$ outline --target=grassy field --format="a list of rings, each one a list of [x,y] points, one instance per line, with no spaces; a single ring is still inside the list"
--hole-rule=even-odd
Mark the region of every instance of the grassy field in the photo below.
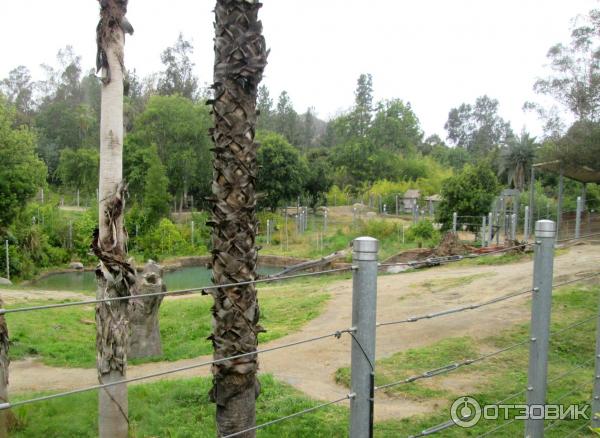
[[[459,397],[469,395],[483,403],[493,404],[513,394],[521,393],[507,402],[516,404],[525,402],[524,389],[527,383],[528,345],[524,345],[509,352],[449,374],[389,388],[383,390],[390,396],[421,402],[429,400],[444,401],[440,406],[440,414],[421,416],[401,421],[390,421],[378,424],[378,436],[408,436],[448,420],[450,404]],[[394,382],[449,364],[476,358],[484,354],[510,346],[528,339],[529,328],[528,324],[500,332],[496,335],[477,342],[469,337],[457,337],[449,338],[425,348],[413,349],[377,361],[376,386]],[[550,352],[548,403],[557,402],[568,404],[586,404],[590,402],[593,379],[595,339],[595,319],[588,323],[552,337]],[[577,321],[596,314],[600,286],[578,286],[560,290],[556,293],[553,305],[552,332],[560,331]],[[445,431],[442,436],[447,437],[476,436],[503,424],[483,421],[475,427],[467,430],[456,427]],[[584,423],[580,421],[562,421],[549,430],[546,437],[562,437]],[[523,434],[523,422],[515,422],[494,436],[518,436]],[[343,368],[336,373],[336,378],[340,384],[349,385],[349,369]],[[457,386],[468,387],[468,394],[457,390]],[[569,376],[554,381],[565,373]],[[588,436],[586,432],[577,436]]]
[[[387,395],[417,402],[431,399],[444,400],[435,414],[422,415],[402,420],[393,420],[376,423],[375,437],[388,438],[406,437],[448,420],[448,406],[459,396],[470,395],[482,403],[495,403],[512,394],[519,394],[506,402],[515,404],[524,402],[523,390],[526,385],[527,345],[479,364],[467,367],[458,372],[388,389]],[[190,379],[131,386],[130,392],[131,437],[214,437],[214,406],[208,401],[209,379]],[[479,341],[466,337],[449,338],[428,347],[411,350],[377,361],[377,385],[385,384],[447,364],[477,356],[528,339],[528,326],[524,325],[501,331],[495,336]],[[553,337],[551,344],[548,401],[568,404],[587,404],[590,398],[593,377],[594,323],[591,322]],[[97,397],[93,392],[15,409],[20,424],[13,437],[95,437]],[[262,437],[347,437],[348,409],[344,406],[332,406],[322,410],[269,427],[258,433]],[[262,375],[262,393],[257,405],[259,424],[315,406],[321,402],[308,399],[299,392],[267,375]],[[576,321],[594,314],[600,287],[579,286],[561,290],[555,295],[552,331],[560,331]],[[439,436],[454,438],[476,436],[504,423],[484,421],[472,429],[450,428]],[[562,421],[546,433],[546,437],[563,437],[585,423],[581,421]],[[516,421],[493,436],[522,436],[524,424]],[[470,388],[467,395],[457,391],[450,381],[458,379]],[[348,369],[340,369],[336,377],[342,383],[349,383]],[[577,436],[594,436],[586,429]],[[35,394],[21,394],[19,398],[27,398]],[[565,374],[569,376],[556,379]]]
[[[216,435],[214,423],[215,406],[210,402],[207,396],[211,383],[209,378],[198,378],[131,386],[129,393],[130,438],[152,437],[211,438]],[[92,438],[97,436],[97,395],[95,391],[70,397],[23,407],[15,410],[20,424],[11,436],[26,438],[36,437],[53,438]],[[341,406],[332,407],[267,428],[258,435],[262,437],[346,437],[348,418],[347,409]],[[269,376],[261,376],[261,395],[257,402],[257,420],[259,424],[315,406],[320,403],[310,400],[289,386],[278,382]]]
[[[7,320],[11,337],[11,360],[17,360],[29,356],[39,357],[46,365],[73,367],[94,367],[96,354],[95,347],[95,312],[93,306],[87,306],[8,315]],[[296,331],[309,321],[320,314],[329,298],[325,288],[333,282],[345,278],[350,278],[350,274],[303,279],[258,289],[261,308],[261,324],[269,331],[260,335],[260,343],[276,339]],[[212,344],[206,339],[211,331],[211,314],[212,298],[196,296],[191,298],[167,300],[163,302],[160,312],[160,323],[164,354],[144,361],[175,360],[196,357],[212,353]],[[42,303],[27,302],[11,306],[29,306]],[[143,362],[137,359],[133,364]]]

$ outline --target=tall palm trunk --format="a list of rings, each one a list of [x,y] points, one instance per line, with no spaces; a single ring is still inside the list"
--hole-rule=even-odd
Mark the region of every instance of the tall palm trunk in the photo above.
[[[124,68],[123,64],[125,32],[132,33],[132,29],[126,18],[127,0],[99,0],[101,6],[100,21],[97,28],[97,41],[98,45],[97,68],[102,71],[102,92],[100,146],[99,211],[99,229],[91,246],[100,261],[96,273],[98,285],[97,299],[130,296],[135,284],[135,270],[126,259],[125,246],[126,234],[123,227],[124,202],[126,187],[122,179],[123,143],[123,86]],[[97,304],[96,311],[97,337],[97,361],[99,383],[113,383],[125,379],[126,372],[128,335],[127,301],[116,301]],[[99,390],[99,437],[104,438],[126,438],[128,434],[128,400],[126,383]]]
[[[212,132],[215,148],[212,197],[213,254],[212,263],[214,284],[238,283],[257,279],[257,249],[255,242],[257,226],[256,209],[257,145],[254,140],[257,117],[256,105],[257,91],[266,63],[267,53],[258,14],[261,4],[256,0],[217,0],[215,30],[214,100],[212,101],[215,127]],[[256,351],[258,342],[258,334],[263,329],[258,325],[259,310],[255,285],[222,288],[212,292],[214,298],[212,339],[215,359]],[[217,425],[220,436],[240,431],[255,425],[255,402],[260,390],[256,375],[258,366],[257,356],[252,355],[243,358],[214,365],[212,370],[214,378],[211,397],[217,406]],[[251,438],[255,435],[252,431],[242,436]]]

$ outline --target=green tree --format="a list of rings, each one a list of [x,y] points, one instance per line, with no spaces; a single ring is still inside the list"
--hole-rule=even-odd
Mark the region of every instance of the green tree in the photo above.
[[[138,116],[127,141],[127,153],[137,154],[136,149],[144,149],[151,145],[156,145],[159,157],[165,167],[169,181],[169,191],[174,198],[181,200],[191,195],[200,200],[206,198],[210,193],[210,182],[212,171],[210,160],[210,140],[207,134],[210,127],[210,118],[208,110],[204,103],[195,103],[183,96],[152,96],[149,100],[144,112]],[[127,159],[125,173],[129,175],[136,171],[130,165],[135,164]]]
[[[8,101],[15,106],[17,112],[16,121],[17,125],[24,124],[30,125],[34,109],[34,100],[33,96],[34,90],[34,85],[31,80],[31,74],[28,68],[24,66],[20,66],[10,71],[8,77],[0,81],[0,90],[6,97]]]
[[[571,30],[571,41],[567,44],[557,44],[549,49],[547,56],[552,73],[548,77],[535,81],[534,90],[538,93],[553,97],[564,107],[574,114],[578,121],[600,121],[600,9],[593,9],[584,17],[579,17],[577,24]]]
[[[303,190],[304,184],[308,171],[305,160],[300,155],[297,149],[293,146],[280,134],[269,132],[261,132],[257,138],[261,145],[257,157],[260,168],[258,190],[266,196],[261,202],[273,211],[283,203],[295,199]]]
[[[501,186],[493,170],[488,164],[482,163],[475,165],[466,165],[460,173],[447,179],[443,184],[441,194],[443,198],[437,211],[437,215],[438,221],[442,223],[446,229],[451,226],[454,211],[460,216],[473,216],[480,217],[488,214],[490,210],[492,202],[499,193]]]
[[[300,130],[299,117],[293,106],[291,99],[288,93],[284,90],[279,96],[274,117],[274,131],[284,136],[291,144],[298,145],[300,142]]]
[[[60,158],[57,171],[60,179],[64,185],[70,188],[82,191],[88,194],[93,194],[98,186],[99,158],[99,154],[97,150],[88,148],[74,149],[63,149],[60,154]]]
[[[28,199],[32,197],[44,184],[47,173],[47,169],[43,162],[39,159],[35,151],[36,138],[33,132],[25,127],[15,128],[16,114],[15,108],[11,105],[0,95],[0,164],[0,213],[0,229],[4,229],[12,222],[16,215],[23,207]]]
[[[419,121],[412,109],[409,102],[405,104],[400,98],[379,103],[377,111],[371,127],[368,132],[368,136],[374,143],[377,147],[386,148],[395,152],[402,152],[405,156],[410,155],[415,153],[419,144],[422,142],[423,136]]]
[[[313,208],[317,207],[319,203],[324,203],[326,200],[326,196],[333,184],[333,174],[329,158],[329,152],[325,149],[315,149],[308,152],[307,157],[308,164],[307,168],[307,172],[304,183],[304,191],[310,201],[310,207]]]
[[[151,146],[148,152],[149,166],[146,174],[144,191],[143,208],[146,213],[147,220],[147,224],[152,225],[156,224],[160,219],[168,216],[170,207],[171,197],[168,191],[168,180],[165,169],[160,160],[155,146]]]
[[[534,162],[537,146],[535,137],[531,137],[528,133],[524,132],[519,136],[511,139],[506,147],[502,149],[500,157],[499,168],[499,173],[506,177],[508,184],[517,189],[523,192],[529,171]]]
[[[479,157],[483,157],[497,147],[505,144],[513,135],[510,124],[502,119],[498,114],[498,101],[485,95],[476,99],[475,105],[463,104],[456,108],[451,109],[445,127],[448,132],[448,139],[457,146],[463,148]]]
[[[355,91],[355,106],[352,113],[353,127],[355,134],[360,137],[364,137],[371,124],[373,107],[373,83],[371,74],[361,74],[357,81],[357,87]]]
[[[193,72],[194,64],[191,60],[194,48],[190,42],[184,39],[182,34],[180,33],[174,46],[169,47],[162,52],[161,56],[161,60],[166,69],[161,73],[158,84],[158,92],[165,96],[178,94],[186,98],[193,100],[197,98],[198,92],[198,80]]]

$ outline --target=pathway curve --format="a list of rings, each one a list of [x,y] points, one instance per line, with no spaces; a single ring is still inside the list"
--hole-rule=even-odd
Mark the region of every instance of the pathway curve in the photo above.
[[[532,262],[524,262],[501,266],[462,266],[452,265],[426,270],[380,277],[378,285],[378,321],[388,321],[478,302],[531,287],[532,279]],[[377,356],[381,358],[411,348],[426,346],[447,337],[466,336],[482,338],[495,334],[501,329],[529,320],[528,308],[524,304],[527,295],[486,308],[417,323],[386,327],[378,329]],[[349,365],[350,339],[345,335],[339,340],[333,338],[263,354],[260,363],[262,372],[270,373],[316,399],[333,400],[349,392],[334,382],[334,375],[337,369]],[[10,387],[11,392],[47,390],[66,390],[97,383],[95,370],[49,367],[32,360],[12,362],[11,366]],[[329,289],[332,296],[325,311],[300,331],[294,334],[261,346],[267,348],[285,344],[348,328],[351,323],[351,280],[332,284]],[[600,246],[582,245],[571,248],[570,253],[557,257],[555,264],[555,281],[563,281],[598,270],[600,266]],[[400,418],[433,411],[439,401],[418,402],[380,395],[376,408],[376,419]],[[135,377],[210,360],[210,356],[196,359],[138,365],[128,368],[128,377]],[[427,288],[426,282],[476,275],[471,283],[447,288]],[[452,385],[452,390],[468,389],[468,378],[463,383],[458,374],[456,378],[437,380],[440,385]],[[209,375],[209,366],[172,375],[165,378],[179,378]]]

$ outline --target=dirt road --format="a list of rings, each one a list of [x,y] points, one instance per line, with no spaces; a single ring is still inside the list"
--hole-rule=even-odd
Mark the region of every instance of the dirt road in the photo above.
[[[461,266],[453,265],[422,271],[380,277],[378,285],[378,322],[394,320],[478,302],[531,287],[532,279],[532,262],[525,262],[502,266]],[[465,336],[480,338],[497,333],[499,328],[526,321],[529,317],[527,306],[522,305],[528,298],[524,296],[488,307],[485,312],[477,310],[427,321],[378,329],[377,356],[382,357],[411,348],[429,345],[446,337]],[[311,397],[321,400],[331,400],[347,393],[346,389],[335,384],[334,375],[336,370],[349,364],[350,340],[345,334],[341,339],[330,338],[312,343],[268,353],[261,356],[261,372],[269,373],[301,390]],[[15,392],[39,390],[64,390],[97,383],[95,369],[63,369],[48,367],[34,361],[19,361],[11,364],[10,391]],[[260,347],[267,348],[349,328],[351,323],[351,281],[343,281],[330,286],[331,299],[324,313],[299,332]],[[557,257],[555,264],[555,280],[560,281],[575,278],[579,275],[597,271],[600,267],[600,246],[585,245],[572,248],[569,253]],[[377,402],[376,419],[399,418],[432,411],[437,401],[420,403],[383,397]],[[191,360],[147,364],[129,367],[128,378],[198,363],[211,358],[205,357]],[[167,378],[177,378],[208,375],[209,367],[174,374]],[[460,379],[453,379],[453,389],[460,383]],[[444,378],[437,381],[443,386]],[[460,280],[470,276],[469,281]]]

